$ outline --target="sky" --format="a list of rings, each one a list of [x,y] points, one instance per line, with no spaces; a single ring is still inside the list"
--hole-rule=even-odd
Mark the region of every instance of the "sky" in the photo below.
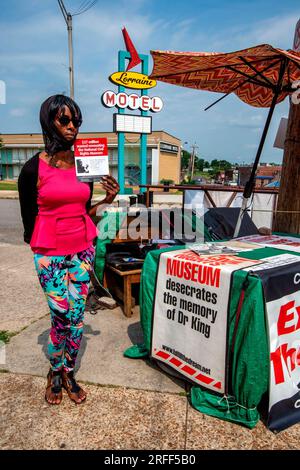
[[[300,0],[227,0],[220,1],[200,0],[98,0],[95,6],[85,13],[73,17],[75,99],[83,112],[82,132],[108,132],[113,130],[112,114],[117,111],[102,107],[101,96],[105,90],[116,89],[107,78],[118,69],[118,50],[125,50],[121,29],[125,26],[139,53],[150,54],[150,50],[228,52],[266,43],[285,49],[292,48],[295,26],[300,16]],[[0,106],[0,133],[40,133],[39,114],[40,105],[48,96],[58,93],[69,94],[68,51],[67,28],[56,0],[0,0],[0,79],[6,83],[6,104]],[[153,130],[163,130],[181,139],[183,148],[190,151],[193,144],[197,145],[197,155],[209,161],[216,158],[249,165],[254,160],[268,110],[249,106],[241,101],[234,95],[230,95],[208,111],[203,109],[222,95],[210,92],[194,90],[158,82],[157,87],[149,91],[149,96],[161,96],[165,106],[160,113],[153,114]],[[276,106],[261,161],[281,163],[284,151],[273,147],[280,119],[288,116],[289,99]],[[73,15],[85,1],[79,0],[65,0],[65,7]],[[150,73],[152,69],[152,60],[150,56]]]

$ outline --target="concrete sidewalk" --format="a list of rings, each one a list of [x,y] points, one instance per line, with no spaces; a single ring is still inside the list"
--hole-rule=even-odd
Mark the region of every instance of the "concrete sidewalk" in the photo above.
[[[19,197],[18,191],[14,190],[0,190],[0,199],[18,199]]]
[[[44,399],[45,378],[49,365],[46,355],[47,340],[50,324],[47,304],[34,270],[32,255],[29,247],[2,243],[0,247],[0,280],[1,284],[0,329],[16,333],[5,347],[6,361],[1,365],[0,382],[0,449],[162,449],[166,450],[187,449],[193,450],[218,449],[299,449],[300,425],[296,425],[277,435],[268,431],[262,421],[252,430],[199,413],[190,406],[187,399],[185,383],[169,375],[148,360],[134,360],[122,357],[124,349],[134,343],[142,340],[138,306],[132,318],[126,318],[119,307],[113,310],[99,310],[96,316],[86,314],[84,336],[78,363],[77,377],[88,391],[88,398],[85,404],[77,406],[71,402],[65,393],[61,406],[49,406]]]

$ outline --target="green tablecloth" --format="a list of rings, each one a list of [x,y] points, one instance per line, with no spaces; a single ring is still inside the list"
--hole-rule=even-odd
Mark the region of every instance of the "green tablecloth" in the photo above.
[[[117,238],[118,231],[126,217],[126,212],[112,212],[106,211],[103,215],[97,226],[99,232],[99,236],[97,237],[94,267],[95,274],[97,275],[98,280],[102,283],[103,279],[105,263],[106,251],[107,244],[111,243],[113,239]]]
[[[264,394],[268,392],[270,363],[264,306],[264,299],[261,281],[258,277],[249,276],[249,285],[246,291],[237,332],[233,353],[230,357],[227,395],[223,397],[199,386],[193,386],[191,390],[191,404],[201,412],[227,420],[243,424],[251,428],[255,426],[260,417],[257,408]],[[175,247],[152,251],[147,255],[142,272],[140,290],[140,312],[141,324],[144,335],[144,344],[134,346],[125,351],[124,355],[133,358],[145,357],[150,355],[151,347],[152,322],[156,277],[159,257],[162,252],[182,249],[183,245]],[[126,215],[122,213],[105,213],[98,227],[101,233],[108,233],[105,239],[98,238],[96,247],[95,270],[99,280],[102,280],[105,262],[106,245],[113,240]],[[231,292],[228,325],[229,330],[228,351],[231,350],[237,307],[243,283],[247,274],[243,271],[236,271],[233,276],[233,282]],[[249,252],[243,252],[239,254],[243,257],[253,259],[260,259],[275,256],[281,253],[291,253],[297,256],[297,253],[270,248],[264,248]],[[203,233],[205,241],[210,241],[210,235],[203,225]],[[194,220],[190,221],[194,227]],[[277,235],[288,235],[279,233]]]
[[[249,287],[246,290],[239,323],[235,340],[234,350],[229,362],[228,391],[227,395],[223,397],[199,386],[193,386],[191,390],[191,403],[198,411],[223,419],[246,425],[250,428],[255,426],[260,417],[257,408],[264,394],[268,392],[269,382],[269,370],[270,366],[268,340],[264,308],[264,298],[262,286],[260,279],[253,275],[249,275]],[[170,249],[152,251],[147,255],[142,272],[140,291],[140,309],[141,323],[144,335],[144,357],[146,350],[150,355],[151,347],[152,321],[156,278],[159,256],[163,251],[170,251]],[[231,350],[237,307],[243,283],[247,275],[246,271],[240,271],[234,272],[230,301],[228,325],[229,330],[228,351]],[[272,248],[263,248],[250,252],[241,252],[240,256],[251,259],[260,259],[274,256],[284,253],[298,254],[293,252],[280,250]],[[183,247],[174,247],[173,250],[179,249]]]

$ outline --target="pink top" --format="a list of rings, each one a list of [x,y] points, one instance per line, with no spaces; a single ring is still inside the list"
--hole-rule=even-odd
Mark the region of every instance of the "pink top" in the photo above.
[[[45,161],[39,158],[39,178],[38,197],[37,201],[38,205],[38,214],[36,218],[33,234],[30,243],[31,248],[34,253],[62,256],[73,254],[86,249],[91,245],[98,232],[96,227],[89,216],[86,211],[86,204],[90,196],[90,188],[88,184],[78,181],[75,170],[75,166],[68,169],[61,169],[48,165]]]

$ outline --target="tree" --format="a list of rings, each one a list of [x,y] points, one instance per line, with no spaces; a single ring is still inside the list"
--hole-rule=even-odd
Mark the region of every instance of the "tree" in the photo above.
[[[195,159],[195,166],[197,170],[203,172],[205,160],[201,158],[201,159],[197,157]]]
[[[183,149],[182,151],[181,158],[181,168],[183,169],[187,169],[189,166],[190,161],[191,157],[191,154],[187,151]]]
[[[221,170],[225,170],[230,169],[232,168],[232,164],[229,162],[225,160],[219,160],[215,159],[211,161],[211,167],[215,169]]]
[[[219,160],[215,159],[214,158],[211,162],[211,167],[213,168],[217,168],[219,165]]]
[[[225,160],[220,160],[219,163],[220,169],[225,170],[230,169],[232,168],[232,164],[229,162]]]

